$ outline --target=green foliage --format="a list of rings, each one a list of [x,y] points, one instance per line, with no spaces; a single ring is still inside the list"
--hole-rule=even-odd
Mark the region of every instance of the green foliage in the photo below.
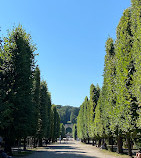
[[[60,127],[60,120],[59,115],[57,112],[56,107],[52,107],[51,111],[51,96],[47,89],[47,85],[45,81],[40,82],[40,71],[38,65],[35,70],[35,61],[34,56],[35,56],[34,52],[36,48],[32,43],[31,36],[25,32],[25,30],[19,25],[18,27],[14,27],[13,30],[9,33],[7,38],[4,38],[4,42],[3,46],[0,40],[0,134],[4,139],[6,144],[10,146],[16,140],[24,139],[28,136],[34,136],[34,146],[36,146],[37,139],[41,142],[43,138],[49,140],[55,140],[59,137]]]
[[[37,66],[34,73],[33,84],[33,93],[32,91],[33,95],[33,112],[32,110],[33,114],[33,121],[32,119],[33,127],[33,131],[32,135],[36,137],[38,133],[37,133],[39,130],[40,126],[39,122],[40,112],[40,70],[38,66]]]
[[[59,115],[57,111],[57,109],[55,105],[52,105],[51,110],[51,136],[52,142],[58,141],[57,140],[57,138],[60,137],[60,119]]]
[[[59,114],[61,123],[65,124],[69,121],[73,122],[71,123],[76,123],[78,114],[79,112],[79,108],[70,106],[64,106],[58,105],[56,106]]]
[[[133,43],[132,50],[133,58],[135,69],[135,71],[133,75],[133,86],[132,90],[134,95],[136,96],[139,107],[140,107],[141,97],[141,66],[141,54],[140,56],[141,48],[141,28],[141,15],[140,17],[141,9],[141,2],[138,0],[131,0],[132,4],[132,8],[131,21],[132,23],[131,28],[133,36]],[[141,128],[141,112],[140,108],[137,110],[139,117],[137,124],[138,127]],[[136,104],[136,99],[135,102]]]
[[[121,137],[126,136],[126,140],[128,143],[128,151],[130,156],[132,155],[131,150],[131,138],[134,138],[137,143],[140,137],[141,117],[140,103],[141,101],[141,85],[140,87],[141,79],[141,54],[140,56],[141,48],[141,15],[140,17],[141,9],[141,1],[137,0],[132,0],[132,7],[125,10],[117,28],[117,38],[114,44],[113,38],[109,38],[106,42],[106,51],[104,67],[104,75],[103,73],[104,80],[100,96],[96,94],[97,90],[95,86],[91,84],[90,91],[90,100],[88,105],[85,100],[81,106],[77,121],[77,133],[79,138],[84,139],[93,138],[100,139],[105,138],[110,140],[113,136],[117,138],[118,150],[120,152],[122,152],[122,141]]]
[[[12,102],[11,103],[12,91],[12,85],[11,78],[12,80],[11,66],[11,62],[10,53],[8,52],[4,52],[4,51],[1,45],[0,46],[0,135],[4,136],[7,135],[7,137],[11,137],[12,130],[11,130],[13,127],[13,108],[14,106]],[[9,132],[6,134],[7,129]]]
[[[9,79],[6,81],[11,80],[10,84],[7,88],[9,93],[7,96],[9,95],[10,96],[6,99],[9,105],[14,106],[10,108],[13,110],[13,126],[14,126],[13,130],[15,130],[15,136],[18,138],[25,137],[30,134],[32,121],[30,118],[32,118],[32,108],[33,110],[32,99],[33,76],[34,66],[34,52],[35,48],[31,41],[31,38],[29,34],[26,34],[25,30],[23,30],[22,26],[17,26],[19,27],[15,28],[9,33],[8,38],[4,38],[4,48],[3,53],[4,51],[4,57],[9,56],[6,60],[7,60],[7,64],[6,66],[7,72],[9,75]]]
[[[89,102],[88,97],[85,97],[85,99],[81,106],[80,107],[79,116],[78,114],[77,121],[77,126],[78,128],[77,133],[79,138],[84,139],[89,137],[88,128],[88,121],[87,112],[89,104]]]
[[[47,129],[47,105],[48,107],[47,100],[47,85],[45,81],[43,81],[41,82],[40,95],[40,110],[39,108],[40,112],[40,121],[41,121],[40,125],[39,138],[41,138],[46,137]]]
[[[83,123],[83,128],[84,138],[89,138],[88,127],[88,121],[87,112],[89,104],[89,101],[87,96],[86,95],[85,100],[83,104],[84,108],[83,115],[84,122]]]
[[[79,108],[76,107],[72,107],[70,118],[71,123],[76,123],[77,121],[77,117],[79,112]]]
[[[118,148],[122,148],[122,141],[121,136],[126,136],[126,140],[128,144],[129,155],[131,155],[131,139],[135,140],[136,144],[140,144],[141,111],[140,107],[141,99],[141,53],[141,0],[132,0],[132,7],[125,10],[121,18],[116,33],[117,37],[114,43],[113,38],[108,38],[106,42],[106,52],[104,66],[104,71],[103,75],[104,79],[102,89],[100,90],[99,86],[94,86],[93,83],[90,87],[90,99],[86,97],[80,108],[72,107],[71,106],[51,105],[51,96],[49,92],[45,81],[40,82],[40,71],[38,65],[35,70],[35,56],[34,52],[36,49],[32,42],[30,35],[26,33],[22,26],[14,27],[12,31],[8,33],[8,38],[4,38],[4,42],[3,44],[0,38],[0,134],[7,140],[12,141],[16,139],[26,138],[28,136],[32,136],[36,139],[42,140],[44,138],[53,142],[61,135],[62,139],[65,135],[65,129],[63,125],[69,122],[75,123],[73,129],[73,136],[76,140],[77,136],[85,141],[91,139],[95,140],[105,139],[110,140],[110,138],[116,137]],[[62,123],[60,126],[60,120]]]
[[[103,113],[102,104],[103,106],[102,101],[103,97],[102,99],[103,95],[102,97],[102,90],[99,98],[98,103],[98,104],[95,110],[95,114],[94,125],[93,124],[94,128],[93,134],[94,133],[93,135],[95,135],[93,136],[97,138],[100,137],[102,138],[104,134],[104,125],[102,115]]]
[[[80,109],[77,119],[77,135],[80,139],[84,139],[84,133],[83,129],[84,123],[84,116],[83,118],[84,110],[84,105],[83,103],[80,107]]]
[[[81,106],[80,107],[79,116],[78,114],[77,121],[77,136],[80,138],[85,140],[86,139],[91,139],[89,138],[93,139],[95,135],[94,130],[95,111],[97,104],[100,93],[100,89],[98,85],[96,87],[92,84],[90,88],[90,100],[88,100],[88,97],[85,97],[85,99]]]
[[[73,137],[76,141],[77,137],[77,125],[75,123],[73,126]]]
[[[116,51],[116,83],[117,81],[116,88],[117,95],[116,108],[116,113],[115,117],[118,127],[118,128],[127,133],[133,131],[136,127],[137,114],[136,111],[138,107],[136,103],[136,98],[134,94],[132,92],[133,84],[133,77],[135,70],[132,47],[133,47],[133,35],[131,29],[131,11],[132,10],[129,9],[125,10],[119,24],[117,28],[117,32]]]
[[[64,123],[60,123],[60,135],[62,140],[65,136],[65,128],[63,124]]]
[[[95,112],[98,101],[100,94],[100,89],[98,85],[96,87],[92,84],[91,83],[90,90],[90,100],[88,108],[88,126],[89,136],[92,138],[94,138],[95,134],[94,133],[94,124],[95,116],[96,112]]]
[[[52,107],[51,100],[51,95],[48,91],[47,94],[47,127],[46,138],[48,138],[48,140],[51,136],[51,105]],[[60,126],[58,124],[60,124],[60,120],[59,118],[58,122],[57,126]]]
[[[50,121],[53,121],[54,119],[54,111],[51,112],[51,97],[49,91],[48,93],[47,84],[45,81],[42,81],[40,84],[40,98],[38,118],[38,125],[37,136],[40,140],[42,138],[51,139],[52,135],[52,131],[54,132],[54,128],[58,127],[60,124],[61,123],[59,122],[58,122],[59,124],[59,125],[57,123],[55,124]],[[53,129],[51,129],[51,124],[54,127],[52,127]],[[57,121],[61,121],[59,119]],[[56,114],[55,117],[57,117]]]
[[[115,84],[115,50],[112,38],[109,38],[106,43],[106,48],[105,63],[104,72],[103,77],[104,75],[104,80],[102,90],[100,94],[100,96],[97,107],[95,111],[96,114],[94,122],[94,130],[95,136],[100,137],[109,137],[111,136],[111,132],[110,127],[112,123],[113,119],[112,117],[113,109],[115,105],[116,100],[115,97],[115,92],[114,88]],[[114,129],[115,131],[115,128]]]

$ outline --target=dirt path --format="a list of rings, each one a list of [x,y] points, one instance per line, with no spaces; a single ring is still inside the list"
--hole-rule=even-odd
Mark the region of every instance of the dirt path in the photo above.
[[[122,157],[111,155],[107,155],[109,154],[105,153],[97,148],[90,145],[83,144],[80,142],[73,141],[70,141],[66,142],[62,142],[60,145],[59,143],[50,145],[47,147],[42,148],[38,148],[36,152],[35,152],[31,155],[24,157],[25,158],[118,158],[124,158],[121,156]]]

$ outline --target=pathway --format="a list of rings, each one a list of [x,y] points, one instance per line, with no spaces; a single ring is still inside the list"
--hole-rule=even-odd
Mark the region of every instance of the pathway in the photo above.
[[[37,151],[30,155],[23,157],[26,158],[124,158],[121,156],[122,157],[112,155],[108,155],[99,149],[95,147],[90,145],[82,144],[81,142],[73,141],[69,141],[67,142],[63,142],[60,144],[58,143],[50,145],[47,147],[42,148],[38,148]]]

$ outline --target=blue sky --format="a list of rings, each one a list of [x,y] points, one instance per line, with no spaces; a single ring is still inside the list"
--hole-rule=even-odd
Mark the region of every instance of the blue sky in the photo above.
[[[37,52],[39,55],[37,58],[41,73],[41,78],[47,81],[49,91],[51,92],[52,98],[52,103],[60,105],[65,105],[80,106],[84,100],[85,96],[89,96],[89,89],[92,82],[95,86],[98,83],[102,88],[103,77],[102,77],[104,65],[105,47],[105,42],[109,36],[116,39],[116,28],[124,10],[129,7],[131,3],[130,0],[23,0],[2,0],[0,11],[1,19],[0,17],[1,37],[6,36],[6,31],[19,24],[22,24],[27,33],[31,34],[33,41],[37,46]]]

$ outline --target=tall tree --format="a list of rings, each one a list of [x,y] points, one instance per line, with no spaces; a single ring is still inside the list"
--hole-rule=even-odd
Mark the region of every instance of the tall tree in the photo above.
[[[84,116],[83,118],[84,114],[84,103],[82,103],[81,107],[80,105],[80,109],[77,119],[77,134],[78,138],[80,138],[82,142],[84,139]]]
[[[33,114],[33,121],[32,119],[33,127],[32,136],[34,136],[34,147],[36,146],[36,142],[37,142],[36,138],[38,137],[38,132],[40,128],[40,119],[39,121],[40,117],[40,70],[38,66],[37,66],[34,73],[33,88],[33,93],[32,91],[33,95],[33,112],[32,110]]]
[[[8,79],[6,84],[9,86],[6,94],[8,98],[5,98],[6,102],[10,102],[6,105],[10,106],[11,104],[11,108],[9,108],[13,110],[12,120],[13,118],[13,127],[11,131],[14,131],[15,135],[18,139],[22,138],[26,138],[26,136],[30,135],[31,131],[31,127],[32,121],[30,118],[32,118],[32,107],[33,109],[32,102],[32,92],[34,64],[34,54],[35,48],[31,41],[31,36],[25,32],[25,30],[19,25],[19,26],[14,28],[11,32],[9,32],[8,36],[9,37],[4,39],[4,57],[7,62],[6,69],[8,73],[5,74],[9,75],[9,79],[7,78]],[[5,140],[6,144],[9,143],[8,137],[6,137]]]
[[[73,137],[76,141],[77,137],[77,125],[75,123],[73,126]]]
[[[99,146],[101,143],[101,138],[108,139],[112,138],[112,134],[110,130],[111,120],[112,120],[110,116],[112,113],[112,108],[114,105],[114,89],[115,71],[115,67],[114,65],[115,61],[114,54],[115,56],[113,40],[112,38],[108,38],[107,42],[106,43],[106,50],[105,61],[104,66],[105,64],[104,71],[104,75],[103,73],[104,79],[103,85],[98,102],[98,104],[95,110],[96,115],[95,113],[94,128],[94,133],[97,138],[98,140],[99,138]],[[110,140],[109,142],[108,140],[107,142],[111,144]]]
[[[104,80],[103,89],[105,92],[105,97],[104,104],[106,104],[106,109],[104,111],[106,110],[106,118],[104,120],[107,118],[107,122],[105,124],[105,133],[108,140],[107,139],[108,144],[113,145],[113,140],[112,140],[114,133],[115,135],[115,131],[116,127],[112,124],[114,124],[114,114],[113,112],[116,105],[116,91],[115,87],[116,81],[116,75],[115,52],[115,47],[114,42],[112,38],[108,38],[106,42],[106,50],[105,63],[104,76]]]
[[[90,100],[88,113],[89,125],[89,134],[90,136],[93,140],[94,142],[94,135],[95,137],[94,132],[94,125],[95,113],[96,115],[95,111],[98,101],[100,93],[100,89],[98,85],[96,86],[95,86],[92,84],[91,83],[90,90]]]
[[[88,117],[87,116],[88,112],[86,111],[88,111],[89,101],[87,96],[86,95],[83,105],[84,103],[84,111],[83,115],[84,119],[84,124],[83,128],[84,132],[84,141],[86,144],[87,139],[89,144],[89,138],[88,125]]]
[[[11,105],[13,108],[13,104],[9,102],[8,98],[11,98],[10,91],[13,91],[11,90],[10,90],[12,86],[10,83],[11,83],[12,76],[11,75],[11,62],[10,53],[5,51],[2,47],[1,43],[0,46],[0,114],[1,112],[0,117],[0,128],[3,129],[1,128],[6,128],[8,127],[10,122],[10,121],[8,120],[13,120],[13,116],[11,115],[13,110],[12,111]],[[0,131],[2,131],[1,129]],[[11,119],[10,118],[11,116]]]
[[[41,124],[40,122],[39,137],[39,146],[42,146],[42,138],[45,138],[46,137],[47,129],[47,85],[45,81],[43,81],[41,82],[40,95],[40,118]]]
[[[48,142],[51,136],[51,105],[52,107],[51,102],[51,95],[48,91],[47,94],[47,127],[46,138]],[[60,119],[58,120],[59,122],[60,125]]]
[[[103,110],[104,110],[103,107],[103,101],[102,103],[103,99],[102,101],[103,97],[103,88],[100,93],[100,96],[95,110],[95,114],[94,125],[93,124],[94,128],[94,134],[93,134],[96,139],[96,140],[100,141],[98,142],[98,146],[101,146],[101,140],[103,137],[104,133],[104,129],[103,114],[104,113]]]
[[[131,29],[131,24],[132,26],[131,19],[131,10],[130,8],[125,10],[119,24],[117,28],[117,32],[116,49],[116,79],[117,83],[116,88],[117,95],[116,108],[116,118],[118,129],[119,131],[123,131],[126,135],[128,144],[128,153],[131,157],[132,154],[131,149],[131,133],[133,133],[136,128],[136,121],[138,117],[137,110],[138,106],[136,100],[136,98],[132,91],[133,83],[133,77],[135,70],[133,55],[132,51],[133,43],[133,35]]]
[[[57,139],[60,135],[60,118],[55,105],[52,105],[51,110],[52,111],[51,114],[51,131],[52,137],[51,135],[52,142],[58,141],[57,140]]]
[[[60,135],[62,140],[65,136],[65,128],[63,124],[64,123],[60,123]]]
[[[141,9],[141,2],[138,0],[131,0],[132,4],[132,8],[131,21],[132,23],[131,28],[133,36],[133,49],[132,47],[133,57],[134,61],[135,71],[133,75],[133,92],[136,97],[137,97],[137,101],[140,107],[141,98],[141,67],[141,54],[140,56],[141,48],[141,29],[140,31],[141,25],[141,15],[140,17]],[[139,107],[138,114],[139,114],[138,125],[139,130],[141,127],[141,111]]]

